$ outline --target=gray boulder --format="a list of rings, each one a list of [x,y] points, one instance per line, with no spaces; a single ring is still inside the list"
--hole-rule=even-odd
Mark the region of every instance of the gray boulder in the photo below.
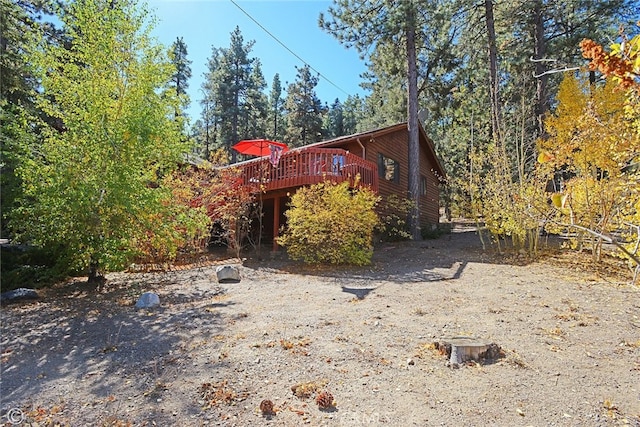
[[[0,296],[0,302],[5,303],[22,301],[23,300],[31,300],[38,299],[39,297],[36,290],[28,288],[18,288],[13,290],[1,293]]]
[[[220,266],[216,268],[217,279],[219,283],[237,283],[241,281],[240,276],[239,269],[234,266],[226,265],[224,266]]]
[[[144,292],[139,298],[135,305],[135,309],[149,309],[154,308],[160,305],[160,300],[158,295],[152,292]]]

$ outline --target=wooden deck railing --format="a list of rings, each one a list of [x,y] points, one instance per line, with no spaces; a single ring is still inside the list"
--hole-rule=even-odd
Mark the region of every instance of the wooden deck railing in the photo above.
[[[360,185],[368,186],[374,191],[378,192],[378,185],[377,164],[363,159],[343,149],[329,148],[305,148],[284,153],[275,167],[271,164],[268,157],[243,162],[231,166],[240,167],[243,171],[242,177],[245,185],[253,185],[257,186],[262,183],[264,191],[268,191],[310,185],[325,181],[340,182],[349,181],[351,186]],[[360,182],[356,183],[357,176]]]

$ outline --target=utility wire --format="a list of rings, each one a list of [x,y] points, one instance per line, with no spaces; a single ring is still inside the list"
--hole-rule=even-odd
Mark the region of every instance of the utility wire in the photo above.
[[[317,70],[287,46],[267,29],[259,22],[254,18],[246,11],[241,7],[238,4],[235,0],[230,0],[233,4],[249,18],[272,38],[289,52],[304,64],[317,73],[322,78],[329,83],[342,92],[347,96],[351,95],[330,80],[319,71]]]

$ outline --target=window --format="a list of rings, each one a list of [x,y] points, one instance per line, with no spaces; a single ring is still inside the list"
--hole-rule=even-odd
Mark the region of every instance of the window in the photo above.
[[[399,163],[395,160],[391,158],[387,157],[380,153],[378,155],[378,167],[379,177],[392,182],[399,183],[400,179],[400,167]]]
[[[426,196],[427,194],[427,178],[423,175],[421,175],[420,178],[420,195],[422,196]]]

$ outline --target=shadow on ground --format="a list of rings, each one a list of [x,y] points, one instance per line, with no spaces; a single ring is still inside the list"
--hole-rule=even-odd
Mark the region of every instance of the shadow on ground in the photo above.
[[[91,394],[84,396],[75,396],[86,403],[88,407],[117,400],[120,394],[138,396],[142,399],[159,399],[170,380],[178,374],[188,352],[195,342],[215,342],[211,338],[224,332],[224,322],[219,309],[236,303],[224,299],[220,288],[203,277],[197,277],[197,271],[187,290],[177,281],[172,285],[172,273],[141,275],[123,275],[123,281],[111,281],[101,290],[82,282],[72,282],[44,291],[40,301],[3,306],[1,350],[1,395],[3,408],[29,408],[32,397],[52,388],[61,396],[74,395],[75,383],[90,383]],[[136,310],[133,303],[142,292],[163,289],[159,294],[162,305],[154,310]],[[188,406],[182,413],[197,413],[201,409],[191,401],[185,400]],[[100,412],[101,405],[95,409],[96,420],[105,419],[105,414]],[[90,410],[85,408],[70,408],[71,412]]]
[[[349,278],[351,282],[360,280],[363,288],[357,287],[348,292],[353,293],[358,299],[362,299],[363,289],[373,289],[371,282],[383,280],[402,284],[422,282],[430,282],[457,279],[461,277],[469,263],[514,264],[523,265],[531,260],[521,256],[497,256],[497,252],[485,236],[485,250],[475,227],[464,224],[456,224],[451,233],[443,235],[437,239],[417,241],[406,241],[387,243],[379,243],[375,248],[371,265],[362,267],[343,265],[308,265],[288,259],[285,250],[281,248],[278,252],[272,253],[270,257],[258,256],[249,252],[243,265],[247,268],[258,270],[264,268],[274,268],[287,273],[303,274],[338,279]]]

